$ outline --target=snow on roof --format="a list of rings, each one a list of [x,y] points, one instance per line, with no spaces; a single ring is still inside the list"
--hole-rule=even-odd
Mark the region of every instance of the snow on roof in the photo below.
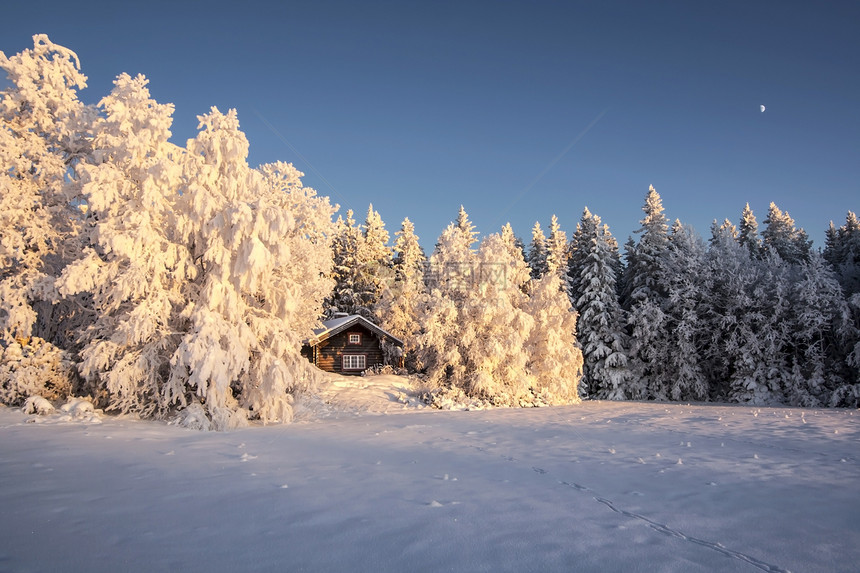
[[[339,317],[322,322],[323,328],[313,329],[314,337],[305,341],[306,344],[314,345],[331,337],[343,331],[357,323],[361,324],[376,334],[381,338],[386,338],[390,339],[400,346],[405,345],[402,340],[363,317],[359,315],[350,315]]]

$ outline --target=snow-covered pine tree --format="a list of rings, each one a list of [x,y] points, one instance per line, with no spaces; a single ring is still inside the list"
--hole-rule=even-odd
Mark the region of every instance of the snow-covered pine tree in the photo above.
[[[849,369],[842,385],[832,393],[829,405],[856,408],[860,405],[860,293],[854,293],[848,301],[849,307],[853,317],[854,340],[848,342],[847,354],[845,358],[845,363]]]
[[[857,331],[853,323],[850,310],[834,272],[819,253],[811,253],[809,261],[800,265],[799,276],[792,285],[791,309],[792,361],[793,374],[790,378],[790,384],[785,390],[787,400],[791,405],[808,406],[829,405],[833,396],[841,396],[840,388],[856,384],[856,371],[851,368],[848,357],[857,339]]]
[[[502,242],[505,246],[508,252],[510,258],[512,271],[507,271],[506,281],[511,280],[511,277],[515,277],[515,286],[525,293],[528,289],[528,282],[531,277],[531,268],[526,260],[522,240],[515,233],[511,224],[508,222],[502,228],[499,234]]]
[[[737,242],[749,250],[750,254],[754,257],[760,256],[762,245],[758,232],[758,224],[755,215],[747,202],[741,214],[741,218],[738,229]]]
[[[519,406],[534,403],[533,384],[525,369],[529,358],[525,345],[534,326],[534,319],[522,310],[526,296],[521,289],[529,278],[528,267],[511,241],[507,241],[499,234],[491,234],[482,241],[477,256],[477,274],[474,286],[465,293],[460,311],[462,329],[459,337],[460,353],[464,364],[454,372],[462,372],[462,378],[452,380],[470,396],[490,401],[495,404]]]
[[[389,240],[389,234],[379,213],[370,204],[362,230],[362,237],[359,243],[358,270],[359,288],[357,292],[360,305],[359,313],[377,323],[376,308],[384,285],[394,279],[394,274],[392,268],[392,252],[388,244]]]
[[[528,264],[525,258],[522,240],[517,237],[511,224],[508,221],[502,228],[500,232],[501,239],[508,249],[511,256],[519,263],[520,259],[528,268]],[[527,270],[530,277],[530,266]]]
[[[726,233],[737,240],[739,239],[739,233],[737,228],[729,219],[725,219],[721,225],[721,229]]]
[[[768,216],[765,220],[766,227],[762,234],[763,245],[774,250],[784,261],[793,264],[808,261],[812,242],[803,229],[797,229],[794,221],[787,212],[783,212],[772,202],[769,207]]]
[[[666,294],[664,266],[668,245],[668,227],[660,196],[652,185],[646,195],[643,209],[645,216],[641,222],[642,226],[637,232],[641,235],[639,241],[634,248],[626,270],[627,275],[626,286],[628,293],[626,300],[628,315],[628,326],[631,337],[630,364],[632,375],[629,394],[631,398],[664,400],[668,398],[668,389],[670,382],[666,377],[665,365],[662,359],[666,344],[665,317],[663,310]]]
[[[475,231],[475,228],[468,216],[463,205],[460,205],[456,222],[456,226],[463,235],[465,240],[470,247],[477,241],[477,237],[479,233]]]
[[[416,234],[414,225],[408,217],[402,221],[400,230],[395,233],[394,253],[393,262],[398,271],[402,273],[409,274],[416,270],[423,271],[427,258],[423,248],[420,245],[419,238]]]
[[[713,399],[755,404],[772,404],[781,402],[788,371],[787,349],[790,343],[788,328],[789,290],[787,265],[775,254],[765,254],[764,259],[753,259],[748,249],[740,245],[728,230],[715,222],[707,256],[708,295],[704,300],[704,315],[708,317],[703,330],[712,334],[704,347],[707,366],[704,370],[711,375],[710,392]]]
[[[837,229],[832,222],[827,232],[827,243],[823,255],[836,272],[846,297],[849,298],[860,291],[860,222],[854,212],[849,211],[846,216],[846,223]]]
[[[530,267],[531,276],[534,278],[541,278],[547,271],[547,256],[546,245],[547,239],[539,222],[536,222],[532,229],[532,239],[529,248],[527,261]]]
[[[412,351],[417,346],[417,339],[422,329],[419,317],[426,302],[427,295],[424,280],[424,271],[426,264],[426,257],[421,247],[412,222],[406,217],[401,225],[401,229],[395,233],[393,268],[393,280],[383,282],[380,298],[376,308],[376,313],[382,326],[391,333],[405,341],[406,365],[408,369],[415,369],[415,357]]]
[[[630,373],[627,367],[627,337],[625,329],[625,319],[618,298],[616,283],[616,268],[617,246],[607,226],[586,207],[573,238],[569,270],[571,293],[578,316],[577,327],[577,337],[583,353],[583,377],[580,383],[580,393],[592,398],[617,400],[624,399]]]
[[[333,264],[331,276],[334,282],[334,286],[325,303],[325,315],[330,318],[339,313],[354,314],[358,313],[362,307],[361,281],[359,276],[360,246],[363,239],[361,229],[356,225],[352,210],[347,210],[345,220],[339,216],[335,224],[334,236],[332,242],[332,252]]]
[[[555,274],[549,274],[539,279],[532,279],[529,283],[529,295],[523,310],[535,321],[525,347],[528,358],[527,369],[532,385],[531,392],[539,404],[560,404],[580,402],[580,385],[583,371],[583,354],[577,343],[577,313],[570,306],[568,295],[563,291],[561,278]]]
[[[300,179],[305,175],[291,164],[279,161],[258,167],[265,180],[264,190],[271,205],[282,210],[288,215],[287,221],[292,223],[278,228],[286,249],[280,265],[272,269],[274,282],[283,281],[295,294],[294,301],[299,301],[292,309],[282,304],[284,313],[293,332],[306,334],[318,325],[319,317],[323,315],[325,297],[331,292],[333,285],[329,275],[333,264],[330,247],[334,232],[333,215],[338,206],[332,206],[328,197],[319,195],[315,189],[304,186]]]
[[[567,280],[567,276],[569,257],[569,246],[566,234],[561,228],[556,215],[552,215],[547,240],[546,254],[547,272],[557,274],[561,279],[562,288],[566,293],[568,289]]]
[[[286,163],[255,171],[247,166],[248,142],[239,127],[235,109],[223,114],[213,107],[210,113],[199,117],[201,132],[187,144],[186,183],[182,196],[186,224],[182,226],[202,269],[199,292],[188,309],[190,327],[178,347],[163,394],[168,403],[185,404],[190,389],[203,401],[215,429],[233,427],[252,417],[267,422],[289,421],[292,414],[292,395],[312,385],[315,374],[308,361],[300,355],[301,342],[321,311],[320,300],[305,299],[305,295],[327,291],[325,275],[331,270],[330,244],[332,208],[327,199],[301,187],[298,172]],[[298,266],[295,256],[303,256]]]
[[[458,297],[470,289],[476,277],[477,267],[476,252],[473,247],[477,240],[477,233],[461,204],[456,223],[452,223],[443,231],[438,240],[429,261],[429,273],[425,278],[428,282],[428,288],[440,288],[444,295]]]
[[[582,273],[588,263],[593,247],[594,238],[598,233],[597,225],[600,218],[594,216],[586,205],[570,242],[570,254],[567,271],[568,275],[569,294],[574,307],[579,311],[577,301],[584,291],[586,286],[582,277]],[[583,389],[589,378],[586,374],[580,388]]]
[[[667,343],[662,359],[666,366],[669,398],[675,401],[686,400],[702,401],[708,398],[708,382],[703,371],[701,354],[702,342],[708,334],[703,326],[704,302],[708,295],[707,284],[704,280],[706,276],[705,249],[704,243],[694,230],[676,220],[672,228],[665,264],[665,277],[667,293],[664,309],[666,319],[665,332]]]
[[[618,279],[617,287],[619,294],[619,300],[625,310],[628,308],[630,300],[630,294],[633,288],[631,267],[635,266],[636,248],[636,243],[632,236],[629,235],[623,246],[624,253],[623,260],[619,267],[621,272],[617,274]]]
[[[474,295],[477,264],[476,254],[472,249],[474,235],[465,233],[454,223],[450,223],[437,240],[435,248],[429,259],[428,272],[424,277],[428,293],[426,306],[422,310],[419,321],[422,326],[422,332],[418,339],[416,355],[417,368],[424,372],[428,386],[438,388],[461,384],[465,378],[466,368],[460,346],[465,326],[462,310],[466,300]]]

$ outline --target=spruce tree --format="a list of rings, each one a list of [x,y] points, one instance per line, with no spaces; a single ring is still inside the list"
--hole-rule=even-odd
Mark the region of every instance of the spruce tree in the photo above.
[[[562,278],[562,286],[566,285],[569,254],[569,247],[566,234],[561,228],[558,222],[557,216],[553,215],[551,219],[549,230],[549,234],[546,240],[546,254],[547,272],[555,274]]]
[[[703,332],[710,333],[702,346],[710,379],[710,394],[713,399],[755,404],[772,404],[781,402],[789,371],[788,350],[790,343],[788,328],[789,296],[788,268],[785,262],[773,253],[761,259],[753,259],[748,249],[740,245],[728,231],[715,223],[712,227],[712,236],[707,255],[707,295],[703,300],[705,322]]]
[[[358,250],[358,286],[357,293],[360,306],[358,313],[373,321],[377,321],[376,308],[384,284],[394,278],[392,268],[392,253],[388,245],[389,236],[381,217],[371,203],[362,229],[362,234]]]
[[[754,257],[759,257],[762,246],[760,238],[758,234],[758,224],[754,214],[747,202],[742,212],[737,239],[738,243],[749,250],[750,254]]]
[[[476,232],[474,226],[469,219],[468,215],[465,210],[463,205],[461,205],[458,214],[456,222],[456,226],[463,236],[470,249],[471,249],[474,244],[477,240],[478,232]]]
[[[703,370],[701,352],[706,331],[703,324],[704,302],[708,295],[705,268],[705,247],[699,236],[689,227],[676,220],[670,238],[665,267],[667,297],[664,308],[666,319],[665,331],[667,343],[663,359],[666,363],[669,398],[674,401],[685,400],[701,401],[708,398],[708,382]]]
[[[480,273],[473,286],[460,301],[461,330],[458,336],[462,363],[462,377],[453,381],[470,396],[487,400],[497,405],[518,406],[535,403],[531,392],[534,384],[526,369],[529,358],[526,345],[535,324],[534,320],[523,308],[526,296],[519,287],[528,280],[528,269],[521,255],[513,249],[514,245],[499,234],[491,234],[482,241],[477,254],[477,262]]]
[[[816,406],[829,404],[834,396],[841,396],[841,388],[856,384],[856,371],[850,367],[849,355],[857,338],[857,330],[852,321],[851,313],[835,274],[820,255],[813,253],[808,263],[801,264],[798,278],[792,286],[791,309],[792,358],[793,374],[791,384],[786,390],[786,397],[790,404],[802,406]]]
[[[331,272],[331,277],[334,282],[334,286],[325,303],[325,316],[332,319],[337,313],[356,314],[362,308],[361,285],[359,269],[360,259],[359,249],[363,238],[361,230],[356,224],[352,210],[347,210],[345,220],[339,216],[335,224],[334,236],[331,244],[333,264]]]
[[[860,291],[860,222],[854,212],[848,211],[845,224],[837,229],[832,222],[827,232],[827,243],[823,254],[837,274],[840,283],[847,299]]]
[[[625,398],[630,375],[626,351],[629,342],[626,336],[624,315],[619,302],[616,284],[615,260],[617,255],[617,246],[606,225],[586,207],[573,238],[569,271],[574,306],[578,314],[577,337],[583,353],[583,378],[580,384],[580,392],[590,398],[619,400]]]
[[[427,296],[424,281],[424,273],[426,258],[414,230],[414,224],[406,217],[395,235],[392,281],[388,280],[383,283],[376,313],[381,326],[404,341],[406,357],[405,366],[410,369],[416,368],[414,349],[417,345],[417,339],[423,328],[419,319]]]
[[[528,297],[524,302],[524,312],[534,320],[534,326],[526,342],[527,372],[532,385],[530,393],[534,404],[561,404],[578,402],[583,392],[580,388],[583,366],[583,354],[578,343],[577,324],[577,312],[571,308],[568,296],[562,289],[562,279],[552,273],[541,278],[529,280]]]
[[[541,278],[547,271],[547,255],[546,246],[547,240],[545,235],[539,222],[536,222],[532,229],[532,238],[529,249],[527,261],[531,270],[531,276],[534,278]]]
[[[652,185],[646,195],[643,209],[645,216],[641,222],[642,226],[637,232],[641,235],[633,250],[631,259],[628,263],[626,287],[629,293],[627,297],[628,326],[631,337],[630,364],[632,374],[630,398],[667,400],[669,381],[666,374],[666,366],[662,359],[665,347],[666,319],[663,309],[666,293],[664,265],[668,246],[668,227],[664,213],[661,199]]]
[[[772,249],[785,261],[791,264],[796,264],[808,261],[811,247],[811,242],[803,229],[797,229],[794,221],[787,212],[783,212],[772,202],[769,207],[768,216],[765,220],[766,227],[762,234],[764,246]]]

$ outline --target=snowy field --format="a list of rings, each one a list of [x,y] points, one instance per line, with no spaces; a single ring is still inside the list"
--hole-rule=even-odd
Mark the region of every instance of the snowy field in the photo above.
[[[305,402],[294,425],[249,428],[225,433],[192,431],[159,423],[96,416],[72,421],[68,415],[26,416],[20,410],[0,406],[0,571],[28,572],[207,571],[766,571],[822,572],[857,571],[860,563],[860,415],[857,411],[593,402],[571,407],[461,411],[422,410],[408,396],[408,383],[394,376],[330,380],[317,401]]]

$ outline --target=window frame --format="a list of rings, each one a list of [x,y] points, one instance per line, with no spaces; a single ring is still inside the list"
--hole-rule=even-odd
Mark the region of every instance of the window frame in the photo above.
[[[347,332],[347,344],[351,346],[362,345],[362,336],[360,332]],[[357,341],[353,342],[353,337],[357,337]]]
[[[367,369],[367,354],[343,354],[341,365],[343,371],[362,371]],[[360,365],[352,365],[353,360],[354,362]]]

